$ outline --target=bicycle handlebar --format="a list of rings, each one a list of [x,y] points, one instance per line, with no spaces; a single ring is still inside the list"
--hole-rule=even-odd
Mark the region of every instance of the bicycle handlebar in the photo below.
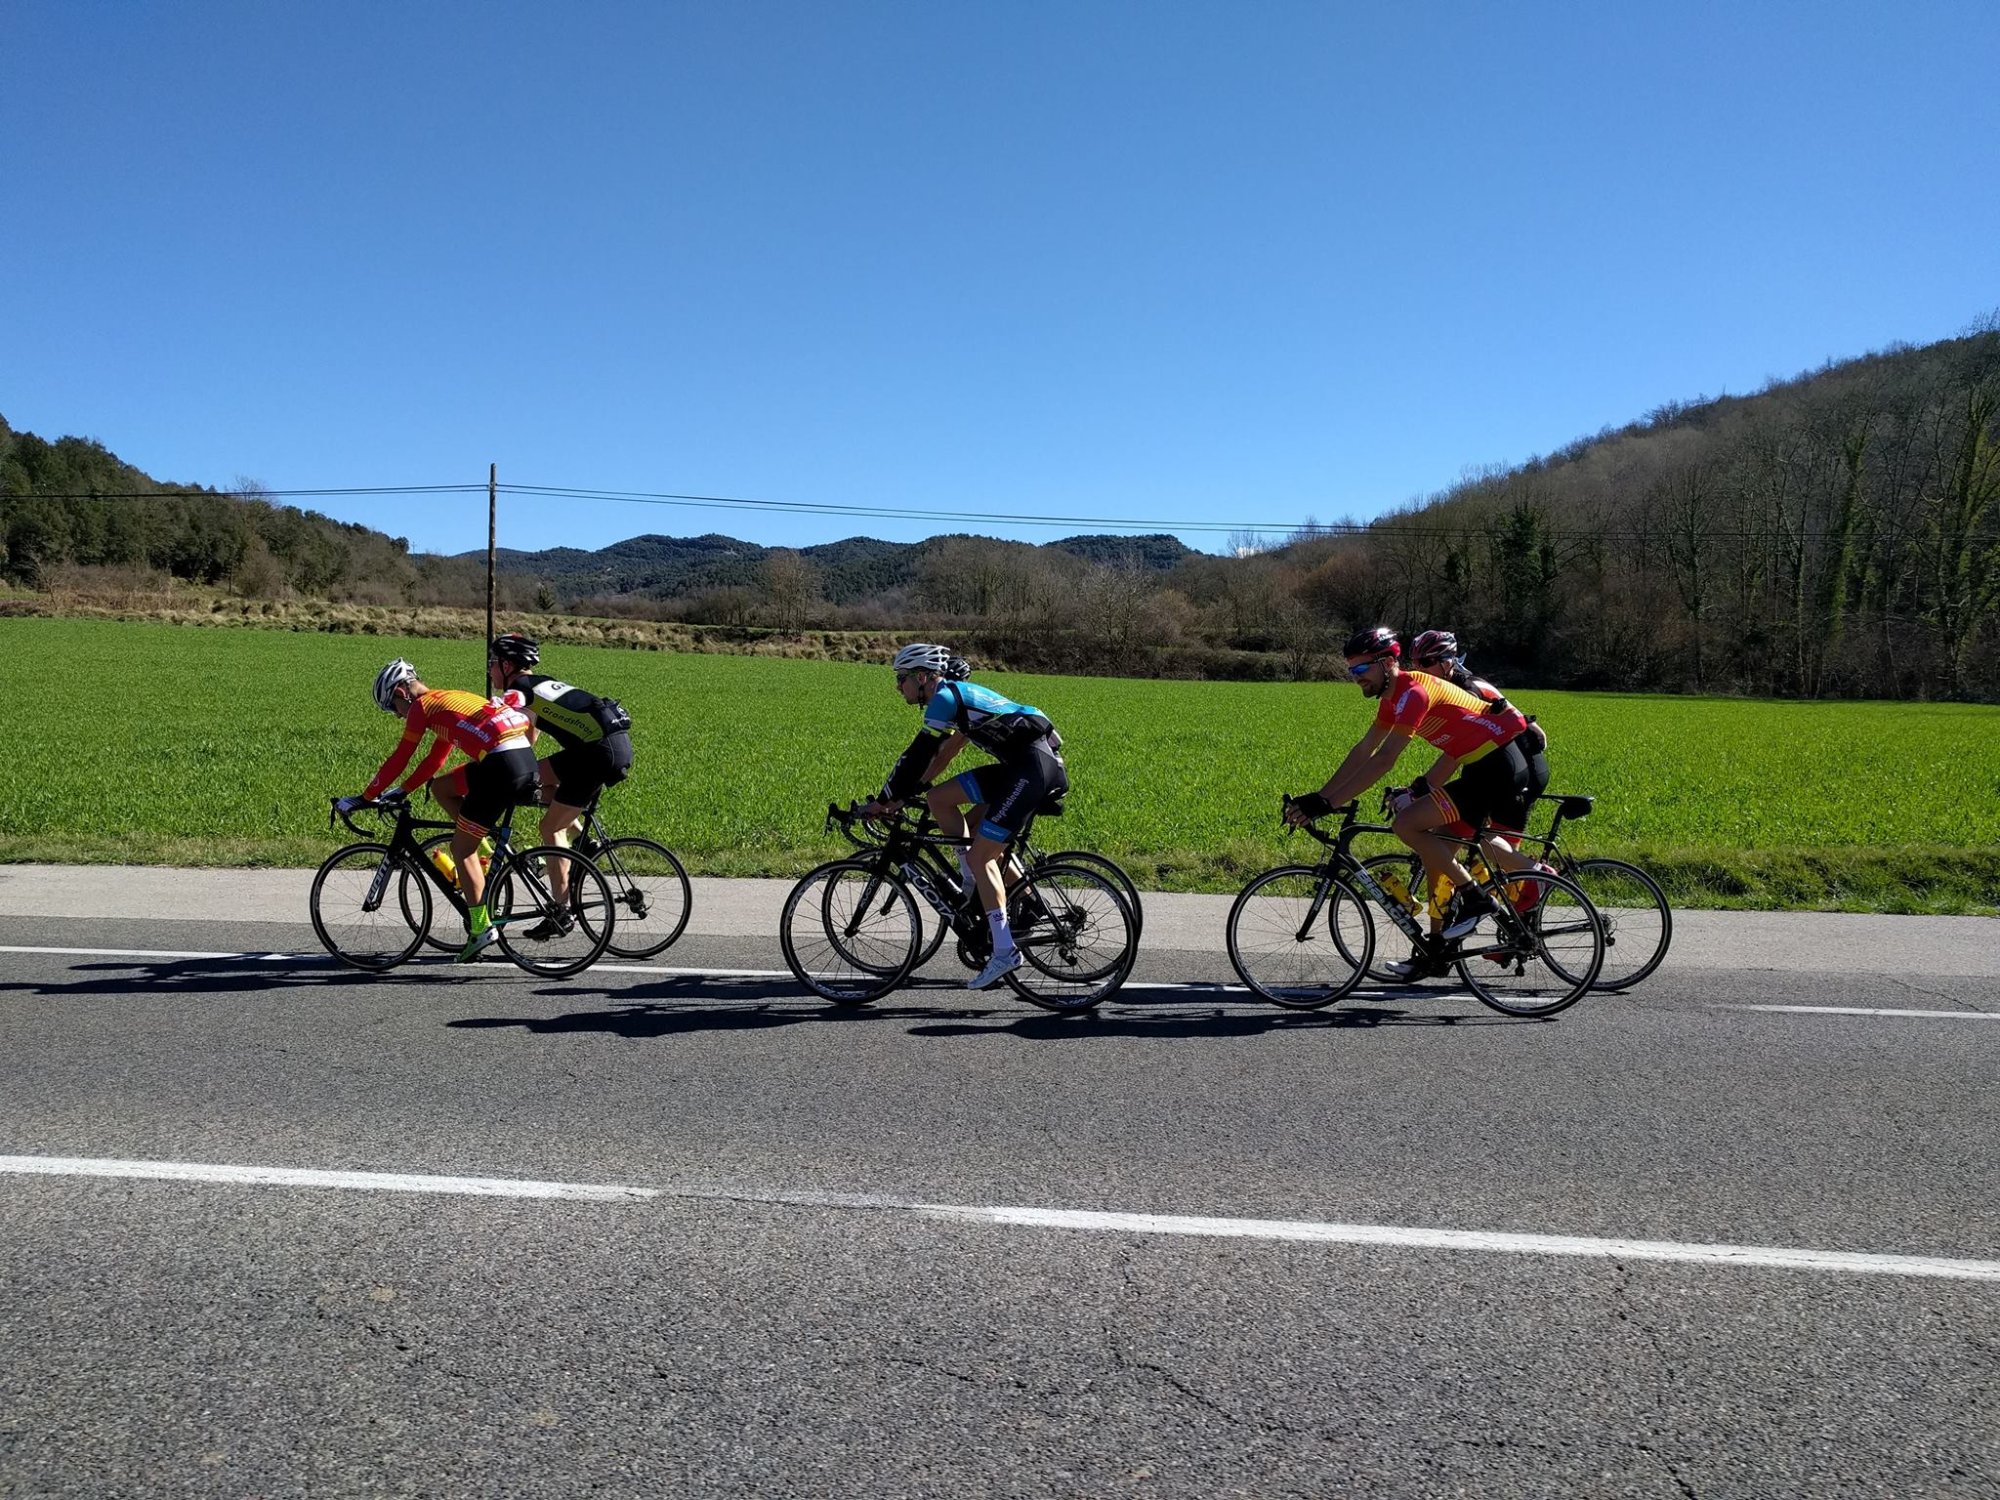
[[[1326,833],[1312,822],[1294,826],[1287,821],[1285,825],[1287,836],[1301,827],[1310,836],[1327,847],[1333,847],[1338,841],[1337,836]],[[1339,815],[1342,819],[1342,829],[1350,826],[1357,820],[1359,803],[1358,798],[1343,805],[1332,808],[1324,816]],[[1288,812],[1296,805],[1297,800],[1287,793],[1281,795],[1281,814]]]
[[[338,805],[342,798],[330,798],[329,827],[338,821],[359,838],[369,839],[377,831],[359,826],[352,820],[355,812],[401,812],[410,806],[407,797],[400,794],[386,795],[380,798],[364,801],[345,812],[340,811]]]

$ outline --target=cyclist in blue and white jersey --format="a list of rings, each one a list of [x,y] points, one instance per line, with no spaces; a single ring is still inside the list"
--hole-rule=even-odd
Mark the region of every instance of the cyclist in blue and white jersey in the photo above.
[[[924,727],[900,757],[871,812],[893,811],[926,788],[930,813],[947,836],[972,839],[961,864],[978,893],[992,933],[992,958],[967,988],[985,989],[1023,962],[1009,925],[1001,856],[1008,841],[1045,802],[1068,791],[1069,781],[1055,728],[1043,713],[968,680],[969,666],[941,644],[911,644],[898,651],[893,661],[898,691],[907,703],[924,706]],[[945,782],[937,781],[968,742],[990,753],[996,760]],[[975,832],[960,808],[972,804],[978,821]]]

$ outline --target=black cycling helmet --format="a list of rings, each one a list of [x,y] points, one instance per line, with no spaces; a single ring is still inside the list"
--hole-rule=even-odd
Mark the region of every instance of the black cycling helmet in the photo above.
[[[489,648],[489,659],[507,663],[523,668],[533,667],[539,663],[539,645],[533,638],[517,633],[506,633],[495,638]]]
[[[1349,659],[1373,659],[1386,656],[1393,658],[1400,656],[1401,648],[1394,630],[1386,625],[1377,625],[1355,633],[1343,644],[1343,655]]]

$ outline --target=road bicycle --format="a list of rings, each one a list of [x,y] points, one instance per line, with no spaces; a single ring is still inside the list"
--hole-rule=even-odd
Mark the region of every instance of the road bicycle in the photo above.
[[[976,971],[990,958],[991,929],[984,913],[963,888],[955,855],[970,842],[942,835],[921,810],[904,811],[880,820],[879,829],[858,835],[859,810],[829,804],[826,823],[863,845],[855,856],[827,862],[804,875],[787,898],[781,914],[780,944],[792,973],[811,991],[840,1005],[864,1005],[901,985],[918,968],[926,953],[924,907],[936,913],[958,939],[957,958]],[[1010,926],[1025,961],[1004,980],[1022,999],[1058,1013],[1085,1010],[1100,1004],[1123,984],[1136,960],[1137,942],[1133,917],[1118,884],[1094,867],[1049,858],[1027,866],[1009,893]]]
[[[1134,943],[1143,938],[1144,912],[1140,893],[1127,872],[1108,857],[1084,850],[1041,851],[1035,848],[1030,837],[1024,833],[1016,845],[1017,860],[1030,867],[1054,861],[1093,869],[1114,883],[1124,897],[1132,915]],[[926,902],[919,910],[925,921],[926,935],[917,966],[920,970],[932,959],[953,929],[950,921]],[[857,847],[865,850],[879,847],[887,833],[873,821],[856,817],[839,824],[842,833]],[[1035,819],[1062,816],[1061,798],[1039,810]],[[952,863],[952,879],[962,885],[962,876]]]
[[[416,819],[407,798],[391,796],[329,813],[363,841],[338,849],[319,866],[310,888],[309,907],[313,928],[330,953],[353,967],[380,973],[408,961],[425,942],[437,904],[435,890],[463,922],[468,910],[462,893],[424,850],[417,834],[451,829],[453,824]],[[589,858],[560,846],[511,847],[511,808],[492,831],[493,852],[484,892],[501,952],[525,971],[551,978],[573,975],[597,960],[609,945],[616,917],[611,892],[603,874]],[[394,828],[385,843],[354,822],[353,811],[394,816]],[[558,904],[549,885],[548,868],[560,860],[568,877],[569,900]]]
[[[1594,797],[1543,793],[1535,800],[1553,804],[1554,814],[1546,835],[1505,835],[1510,844],[1533,846],[1542,862],[1583,889],[1599,913],[1605,928],[1605,958],[1592,988],[1602,991],[1623,991],[1653,975],[1665,957],[1672,939],[1672,912],[1664,891],[1652,876],[1639,866],[1618,859],[1575,856],[1559,844],[1563,823],[1588,818],[1594,806]],[[1391,896],[1406,906],[1421,923],[1430,914],[1421,862],[1413,852],[1399,851],[1367,857],[1363,862]],[[1509,878],[1509,890],[1517,905],[1535,899],[1536,880],[1518,875]],[[1378,961],[1369,970],[1370,978],[1393,981]],[[1385,802],[1397,792],[1393,787],[1385,796]]]
[[[658,955],[683,934],[691,913],[692,895],[690,882],[680,859],[661,842],[640,836],[609,834],[599,814],[601,787],[585,807],[568,847],[597,864],[609,887],[616,916],[607,951],[620,958],[641,959]],[[448,848],[452,835],[448,824],[444,830],[419,840],[424,851],[435,864],[434,849]],[[455,951],[457,944],[434,933],[425,938],[432,947]]]
[[[1251,879],[1239,894],[1227,918],[1227,950],[1238,976],[1257,994],[1289,1009],[1319,1009],[1351,993],[1368,973],[1377,946],[1373,909],[1378,907],[1440,974],[1450,965],[1481,1003],[1511,1016],[1551,1016],[1587,994],[1605,955],[1603,925],[1584,890],[1562,875],[1537,874],[1545,889],[1531,910],[1520,910],[1509,898],[1502,879],[1489,870],[1477,882],[1496,910],[1471,933],[1454,941],[1432,940],[1407,904],[1391,896],[1350,846],[1359,836],[1394,832],[1388,826],[1359,823],[1357,801],[1333,810],[1343,820],[1335,835],[1308,824],[1304,830],[1329,851],[1321,863],[1278,866]],[[1471,839],[1454,841],[1466,849],[1477,846]]]

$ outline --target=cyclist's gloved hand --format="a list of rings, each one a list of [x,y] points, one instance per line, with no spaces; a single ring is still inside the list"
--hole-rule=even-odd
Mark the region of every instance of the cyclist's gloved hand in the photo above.
[[[358,796],[349,796],[336,799],[333,805],[335,813],[344,816],[363,804],[364,799]]]
[[[1307,821],[1315,820],[1332,812],[1334,807],[1321,793],[1313,791],[1292,798],[1292,810]]]
[[[381,803],[394,804],[401,803],[407,799],[407,793],[402,787],[391,787],[383,792],[378,799]]]

